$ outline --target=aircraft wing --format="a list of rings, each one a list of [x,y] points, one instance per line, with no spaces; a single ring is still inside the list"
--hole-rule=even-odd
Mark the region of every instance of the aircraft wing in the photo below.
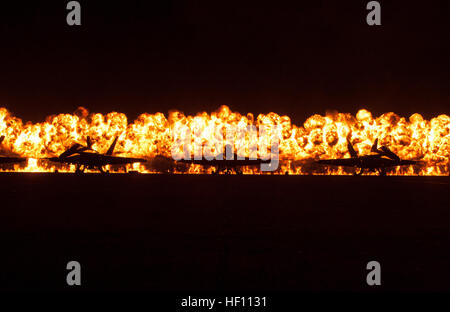
[[[398,165],[414,165],[419,163],[418,161],[408,160],[400,160],[400,164]]]
[[[353,158],[345,158],[343,159],[334,159],[318,160],[317,163],[320,164],[326,165],[341,166],[351,166],[349,167],[357,166],[358,164],[358,160]]]
[[[105,155],[101,155],[101,161],[106,165],[110,164],[111,165],[127,164],[134,163],[141,163],[148,162],[146,161],[148,160],[139,158],[123,157],[113,156]]]
[[[26,161],[26,158],[16,157],[0,157],[0,164],[17,163],[21,163]]]

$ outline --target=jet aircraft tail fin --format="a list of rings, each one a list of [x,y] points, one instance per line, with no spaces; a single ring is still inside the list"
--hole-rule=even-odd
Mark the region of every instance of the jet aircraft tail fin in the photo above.
[[[93,142],[92,141],[90,136],[87,136],[87,145],[88,149],[92,149]]]
[[[378,138],[376,138],[371,148],[371,152],[374,153],[379,153],[378,146],[377,148],[378,144]]]
[[[384,155],[389,158],[396,161],[400,162],[400,157],[389,149],[387,146],[382,146],[381,149],[382,150]]]
[[[349,138],[347,136],[347,144],[348,150],[352,158],[353,157],[357,157],[358,155],[356,151],[355,151],[351,142]]]
[[[113,152],[118,139],[118,137],[116,136],[113,142],[109,148],[105,155],[109,155],[108,156],[112,155]]]
[[[81,147],[81,145],[77,143],[75,143],[68,149],[61,154],[60,153],[59,158],[64,158],[68,156],[72,155],[78,152]]]

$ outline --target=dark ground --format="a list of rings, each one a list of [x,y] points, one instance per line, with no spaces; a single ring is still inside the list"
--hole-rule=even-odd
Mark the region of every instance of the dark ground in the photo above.
[[[83,176],[72,174],[1,174],[0,246],[0,287],[4,290],[66,290],[66,263],[72,260],[80,261],[82,269],[82,290],[171,290],[256,291],[288,290],[335,291],[450,291],[450,198],[448,177],[383,177],[291,176],[120,175],[87,174]],[[374,259],[381,263],[382,285],[376,289],[366,285],[366,263]]]

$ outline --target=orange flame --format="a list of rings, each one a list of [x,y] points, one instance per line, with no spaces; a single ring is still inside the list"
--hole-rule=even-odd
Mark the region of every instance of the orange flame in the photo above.
[[[280,168],[276,173],[307,174],[348,174],[352,172],[342,168],[333,169],[312,167],[312,160],[320,158],[340,158],[349,156],[345,137],[350,136],[355,148],[361,155],[369,153],[372,144],[377,137],[380,144],[387,146],[401,158],[421,161],[421,166],[398,167],[388,172],[394,175],[449,175],[450,127],[450,116],[442,115],[426,120],[419,114],[414,114],[407,119],[390,112],[374,118],[369,111],[362,109],[354,116],[347,113],[331,113],[324,116],[314,115],[307,119],[302,126],[293,125],[289,116],[281,116],[275,113],[261,114],[256,117],[250,113],[243,115],[231,111],[227,106],[223,106],[208,115],[205,111],[194,116],[188,116],[178,111],[170,112],[167,118],[163,113],[149,114],[145,113],[129,124],[125,114],[114,112],[104,115],[97,113],[89,114],[87,110],[81,107],[73,114],[60,114],[47,117],[45,122],[37,123],[26,123],[14,116],[6,108],[0,108],[0,134],[6,136],[2,148],[3,154],[14,154],[29,158],[25,165],[15,165],[5,171],[24,171],[35,172],[59,170],[71,172],[75,170],[73,166],[56,167],[39,158],[59,155],[75,142],[85,142],[87,135],[92,138],[94,150],[105,152],[115,136],[120,136],[115,152],[121,156],[140,157],[148,159],[150,163],[129,165],[126,169],[142,172],[159,172],[162,160],[172,161],[171,151],[178,134],[175,130],[186,125],[193,133],[192,143],[194,147],[208,145],[213,149],[218,138],[214,129],[232,127],[240,129],[249,126],[280,126],[279,140]],[[240,153],[249,156],[249,149],[242,148],[243,140],[247,142],[253,138],[245,136],[230,142]],[[183,172],[196,173],[208,173],[212,171],[197,165],[192,165]],[[168,168],[173,172],[180,172],[179,168],[173,166],[174,162],[164,167],[164,172]],[[245,168],[243,172],[250,174],[260,173],[259,169]],[[258,146],[264,144],[258,137]]]

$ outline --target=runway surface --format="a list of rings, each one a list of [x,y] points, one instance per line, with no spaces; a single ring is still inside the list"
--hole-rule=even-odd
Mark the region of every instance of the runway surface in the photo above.
[[[450,287],[450,177],[260,176],[85,174],[0,174],[1,190],[0,229],[0,287],[4,290],[66,290],[66,263],[72,260],[80,261],[82,269],[82,290],[242,291],[403,291],[448,291]],[[366,284],[366,264],[373,259],[381,263],[382,285],[375,290]]]

